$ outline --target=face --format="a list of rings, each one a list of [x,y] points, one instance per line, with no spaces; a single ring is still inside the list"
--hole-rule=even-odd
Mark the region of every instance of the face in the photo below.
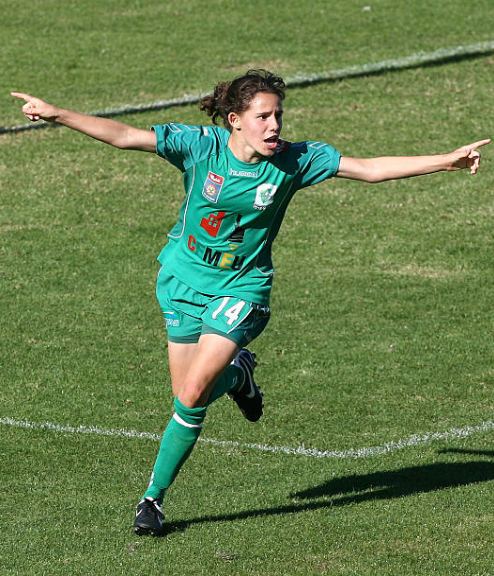
[[[260,92],[253,97],[247,110],[240,114],[230,113],[229,120],[232,127],[232,135],[230,141],[230,147],[237,158],[246,162],[257,162],[263,157],[272,157],[275,153],[282,127],[282,118],[283,112],[281,100],[276,94]]]

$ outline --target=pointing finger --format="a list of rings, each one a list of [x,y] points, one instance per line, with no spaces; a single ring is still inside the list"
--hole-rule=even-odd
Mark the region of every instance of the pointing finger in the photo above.
[[[478,141],[468,145],[464,147],[468,149],[474,150],[482,146],[489,144],[491,141],[490,137],[489,139],[486,139]]]
[[[27,103],[32,97],[29,95],[24,93],[16,92],[11,92],[11,96],[25,100]]]

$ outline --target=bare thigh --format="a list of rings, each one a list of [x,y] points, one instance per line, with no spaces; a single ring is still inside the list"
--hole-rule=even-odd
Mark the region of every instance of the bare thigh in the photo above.
[[[239,348],[234,342],[222,336],[215,334],[203,334],[197,343],[187,344],[168,342],[169,362],[173,393],[185,406],[192,407],[203,406],[207,403],[211,390],[238,352]]]

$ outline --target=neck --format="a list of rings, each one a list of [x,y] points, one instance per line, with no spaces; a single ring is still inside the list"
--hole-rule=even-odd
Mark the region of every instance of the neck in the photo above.
[[[237,159],[242,162],[249,163],[257,163],[261,161],[264,157],[259,153],[245,143],[243,142],[239,142],[237,137],[236,139],[232,133],[228,141],[228,146],[230,150]]]

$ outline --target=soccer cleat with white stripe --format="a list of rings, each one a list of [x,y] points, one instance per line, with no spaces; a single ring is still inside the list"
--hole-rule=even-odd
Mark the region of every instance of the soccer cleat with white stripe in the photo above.
[[[137,505],[136,515],[133,526],[134,532],[138,535],[144,535],[159,536],[163,535],[163,521],[164,517],[161,507],[155,499],[149,498],[145,498]]]
[[[246,349],[241,349],[231,364],[241,368],[244,374],[244,381],[240,389],[230,392],[228,396],[235,401],[245,418],[252,422],[259,420],[263,413],[263,405],[262,401],[263,395],[260,391],[260,389],[254,381],[253,376],[254,369],[257,364],[255,360],[255,355]]]

